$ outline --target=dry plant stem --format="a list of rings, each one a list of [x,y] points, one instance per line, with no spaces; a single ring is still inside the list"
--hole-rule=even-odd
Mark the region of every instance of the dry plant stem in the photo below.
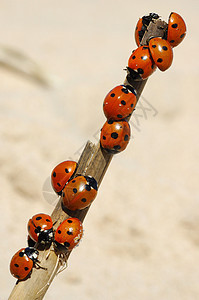
[[[42,300],[49,286],[56,274],[56,273],[60,266],[58,257],[53,250],[53,245],[51,249],[40,251],[39,255],[40,265],[47,268],[47,270],[33,268],[33,271],[30,278],[25,281],[19,282],[14,288],[9,298],[11,300]],[[76,172],[77,174],[81,174],[93,176],[97,181],[99,186],[112,159],[113,155],[101,148],[99,143],[95,145],[88,141],[78,163],[78,168]],[[145,34],[141,43],[145,43],[148,38],[152,36],[163,36],[166,27],[166,23],[160,20],[158,20],[148,26],[148,30]],[[61,198],[52,213],[53,222],[56,221],[55,228],[56,229],[62,221],[69,217],[62,209],[61,202]],[[124,83],[133,86],[137,90],[138,100],[146,83],[146,80],[134,81],[128,75]],[[73,213],[73,216],[79,218],[83,222],[89,208]],[[68,252],[67,259],[70,254]]]

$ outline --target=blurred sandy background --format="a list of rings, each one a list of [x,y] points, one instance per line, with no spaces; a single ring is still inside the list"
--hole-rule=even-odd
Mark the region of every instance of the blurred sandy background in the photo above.
[[[20,248],[26,246],[26,225],[29,217],[40,212],[52,213],[54,203],[48,188],[49,176],[51,171],[56,164],[68,158],[78,159],[84,143],[89,139],[95,143],[98,138],[98,131],[105,121],[102,109],[102,103],[105,96],[114,86],[123,83],[125,76],[125,67],[132,50],[136,48],[134,37],[134,29],[138,18],[150,12],[157,12],[166,22],[171,11],[179,12],[187,22],[188,33],[183,43],[174,50],[174,61],[172,66],[165,74],[158,71],[149,79],[140,101],[145,108],[137,107],[137,117],[132,118],[131,126],[133,137],[125,152],[115,156],[103,181],[97,197],[90,210],[84,223],[85,232],[83,241],[70,257],[69,268],[56,278],[45,297],[46,300],[63,299],[74,299],[119,300],[123,299],[150,300],[182,300],[199,299],[199,213],[198,168],[199,148],[198,131],[199,121],[198,80],[199,76],[198,59],[198,16],[199,2],[195,0],[185,1],[131,1],[127,0],[83,1],[44,0],[40,1],[7,1],[0,1],[0,43],[2,47],[9,47],[27,55],[39,64],[52,81],[49,88],[32,81],[0,64],[0,113],[1,117],[0,132],[0,150],[1,211],[0,300],[7,299],[15,283],[15,279],[9,273],[10,258]],[[0,63],[5,53],[0,50]]]

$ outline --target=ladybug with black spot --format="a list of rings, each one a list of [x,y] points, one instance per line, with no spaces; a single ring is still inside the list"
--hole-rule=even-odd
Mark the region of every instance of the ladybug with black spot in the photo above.
[[[137,46],[140,46],[140,43],[143,37],[143,36],[147,30],[148,25],[149,27],[150,22],[154,22],[152,21],[159,19],[159,15],[155,13],[151,13],[148,15],[146,15],[139,19],[136,26],[135,33],[135,38]]]
[[[34,215],[28,222],[28,232],[29,236],[31,239],[32,240],[39,243],[40,244],[47,245],[52,243],[54,237],[53,228],[53,223],[51,218],[49,215],[41,213]]]
[[[173,60],[173,52],[172,48],[170,44],[167,40],[161,38],[161,37],[158,37],[150,39],[149,44],[149,49],[154,62],[155,62],[156,66],[162,71],[164,71],[168,69],[171,65]]]
[[[66,160],[68,161],[64,161],[57,165],[53,170],[51,174],[51,183],[54,190],[58,195],[61,195],[63,189],[66,184],[70,179],[73,175],[77,168],[77,163],[74,161]]]
[[[114,154],[118,153],[122,151],[127,147],[130,137],[130,126],[128,122],[124,120],[120,121],[116,121],[110,120],[108,122],[107,120],[101,130],[100,141],[102,148]]]
[[[28,248],[23,248],[16,252],[12,258],[10,264],[10,271],[13,276],[19,280],[23,280],[27,279],[30,275],[32,271],[33,267],[37,267],[41,268],[38,264],[38,256],[39,252],[34,248],[30,247],[26,247]]]
[[[137,80],[145,79],[149,77],[156,69],[156,66],[151,56],[148,46],[141,46],[132,52],[132,53],[128,61],[128,65],[127,69],[132,79]]]
[[[185,22],[182,17],[178,14],[174,12],[171,12],[170,17],[169,15],[168,28],[166,34],[166,38],[173,48],[174,47],[178,46],[181,43],[184,38],[186,34],[186,26]]]
[[[120,120],[125,118],[131,114],[135,108],[137,101],[137,97],[136,99],[137,94],[135,90],[132,87],[123,85],[119,85],[119,86],[114,87],[107,95],[104,100],[103,107],[104,113],[107,119]]]
[[[62,197],[62,202],[63,206],[69,210],[73,211],[77,210],[81,210],[87,207],[92,203],[95,198],[97,194],[98,189],[96,180],[92,177],[90,176],[86,176],[78,175],[78,176],[69,181],[68,183],[63,190]]]
[[[77,218],[68,218],[60,224],[55,233],[54,241],[55,249],[61,251],[59,252],[65,253],[71,250],[76,246],[77,246],[81,239],[83,234],[83,227],[81,221]]]

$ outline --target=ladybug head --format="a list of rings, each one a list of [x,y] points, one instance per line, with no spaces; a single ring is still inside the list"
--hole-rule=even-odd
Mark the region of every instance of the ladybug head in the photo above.
[[[27,249],[26,247],[24,251],[25,253],[29,258],[33,260],[33,262],[36,262],[37,260],[37,258],[39,254],[38,250],[37,250],[33,247],[27,247]]]
[[[50,229],[41,231],[38,236],[38,241],[40,244],[44,244],[46,245],[51,244],[54,238],[54,233],[52,228]]]

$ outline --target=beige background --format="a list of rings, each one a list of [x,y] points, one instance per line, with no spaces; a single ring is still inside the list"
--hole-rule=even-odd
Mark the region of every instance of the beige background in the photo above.
[[[39,64],[51,80],[51,88],[44,87],[2,66],[0,70],[0,148],[1,215],[0,300],[6,300],[16,280],[9,274],[9,261],[13,254],[22,247],[26,246],[26,224],[30,216],[40,212],[51,213],[55,200],[48,187],[50,172],[57,163],[69,158],[77,159],[85,142],[89,139],[95,142],[98,137],[98,131],[105,121],[102,109],[102,103],[105,96],[114,86],[123,83],[125,76],[125,67],[132,50],[136,48],[134,37],[134,29],[138,18],[150,12],[157,12],[166,22],[171,11],[179,12],[186,21],[188,29],[187,36],[182,44],[174,50],[174,61],[172,66],[165,74],[157,70],[148,81],[140,103],[148,109],[138,106],[131,124],[133,138],[125,152],[115,156],[100,188],[97,198],[93,204],[84,223],[85,234],[81,244],[70,257],[69,268],[57,277],[46,295],[45,299],[112,300],[130,299],[143,300],[182,300],[199,299],[199,214],[198,169],[199,147],[198,132],[199,120],[198,81],[199,75],[198,66],[198,12],[199,6],[197,0],[184,1],[132,1],[128,0],[82,1],[43,0],[39,1],[13,1],[8,0],[0,2],[0,40],[2,47],[7,46],[26,54]],[[0,53],[0,62],[4,55]]]

